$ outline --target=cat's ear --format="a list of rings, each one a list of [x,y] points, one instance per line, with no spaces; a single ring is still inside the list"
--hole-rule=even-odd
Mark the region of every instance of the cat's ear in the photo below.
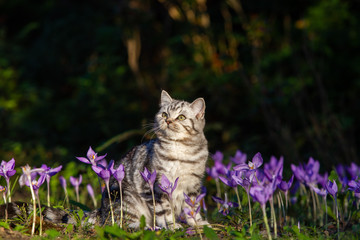
[[[168,105],[169,104],[173,101],[169,94],[164,90],[162,90],[161,97],[160,106]]]
[[[202,98],[198,98],[192,102],[190,106],[192,109],[196,114],[196,118],[199,119],[203,119],[205,114],[205,100]]]

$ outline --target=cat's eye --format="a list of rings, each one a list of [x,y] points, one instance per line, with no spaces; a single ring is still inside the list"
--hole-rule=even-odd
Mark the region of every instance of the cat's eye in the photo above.
[[[183,115],[180,115],[176,118],[181,121],[182,121],[186,119],[187,118]]]
[[[167,113],[163,112],[162,115],[163,118],[167,118],[168,114],[167,116]]]

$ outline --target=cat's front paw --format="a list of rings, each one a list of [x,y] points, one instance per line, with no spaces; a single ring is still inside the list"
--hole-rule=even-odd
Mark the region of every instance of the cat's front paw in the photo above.
[[[174,229],[174,224],[171,224],[167,227],[171,230],[174,230],[183,228],[183,226],[181,224],[177,223],[175,223],[175,227]]]
[[[196,223],[200,226],[207,225],[209,227],[211,227],[210,223],[208,221],[204,220],[201,220]]]

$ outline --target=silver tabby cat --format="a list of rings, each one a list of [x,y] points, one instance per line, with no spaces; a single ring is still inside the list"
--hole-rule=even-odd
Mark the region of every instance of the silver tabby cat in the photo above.
[[[204,135],[203,131],[205,124],[205,102],[203,98],[199,98],[191,103],[183,101],[172,99],[166,91],[162,91],[161,95],[160,108],[155,117],[155,122],[153,131],[157,134],[157,138],[143,144],[135,147],[126,154],[127,155],[115,164],[115,168],[121,164],[124,164],[125,176],[122,184],[123,190],[123,208],[125,211],[125,215],[124,219],[130,228],[135,228],[139,227],[139,219],[143,214],[146,218],[146,222],[148,226],[153,226],[153,204],[151,191],[148,185],[141,176],[140,171],[144,171],[145,166],[152,173],[155,169],[157,173],[157,179],[155,183],[154,188],[156,203],[155,211],[156,215],[156,226],[163,228],[172,228],[173,224],[170,205],[168,196],[163,193],[158,186],[162,175],[165,175],[172,183],[179,176],[178,184],[173,194],[174,211],[177,219],[185,206],[184,197],[184,193],[191,197],[195,197],[200,194],[200,190],[205,170],[205,165],[208,158],[208,150],[207,141]],[[101,220],[103,224],[110,219],[109,214],[110,210],[109,205],[108,193],[104,191],[100,211]],[[119,187],[117,181],[113,180],[111,186],[112,196],[116,195],[114,210],[118,222],[120,219],[120,212]],[[207,224],[198,213],[197,218],[198,224]],[[194,225],[194,219],[187,219],[188,224]],[[175,227],[181,227],[177,222]]]
[[[203,98],[199,98],[191,103],[183,101],[172,99],[166,91],[162,91],[161,95],[160,108],[155,117],[155,122],[153,130],[156,134],[157,138],[133,148],[119,161],[114,164],[116,169],[120,164],[124,164],[125,177],[122,183],[122,188],[124,216],[124,224],[133,229],[139,228],[140,216],[145,215],[147,227],[153,226],[153,212],[156,212],[156,226],[163,228],[173,228],[172,214],[168,197],[157,187],[163,174],[173,183],[179,176],[177,187],[172,194],[176,218],[177,220],[186,205],[184,201],[184,193],[193,198],[199,195],[208,155],[207,141],[203,132],[205,124],[205,102]],[[88,213],[84,218],[91,224],[110,224],[110,206],[107,192],[105,191],[102,196],[101,208]],[[56,223],[68,223],[75,224],[76,222],[72,215],[60,209],[45,207],[43,213],[44,219]],[[110,186],[115,219],[118,224],[120,220],[120,209],[121,205],[118,182],[111,178]],[[154,188],[156,204],[155,210],[153,206],[152,195],[149,187],[142,177],[140,173],[145,167],[151,172],[156,170],[157,176]],[[15,203],[9,203],[9,217],[21,216],[24,212],[20,210],[26,208],[29,215],[31,211],[31,205]],[[202,225],[209,223],[205,222],[198,213],[196,223]],[[188,224],[193,226],[196,222],[190,218],[186,218]],[[0,215],[4,215],[5,207],[4,205],[0,207]],[[182,227],[179,223],[175,223],[176,228]]]

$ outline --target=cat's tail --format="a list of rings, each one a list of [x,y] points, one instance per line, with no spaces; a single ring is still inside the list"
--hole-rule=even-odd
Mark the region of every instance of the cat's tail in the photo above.
[[[48,221],[57,224],[61,223],[72,224],[76,224],[79,220],[79,218],[75,211],[66,211],[62,209],[49,207],[45,206],[42,206],[44,210],[42,212],[43,217],[44,221]],[[0,219],[5,219],[6,215],[6,207],[7,209],[7,216],[9,219],[14,218],[26,219],[32,212],[33,208],[32,204],[21,202],[14,202],[6,204],[0,206]],[[84,213],[83,219],[81,220],[82,224],[88,223],[93,224],[99,223],[98,222],[99,217],[99,213],[98,209],[93,211]]]

